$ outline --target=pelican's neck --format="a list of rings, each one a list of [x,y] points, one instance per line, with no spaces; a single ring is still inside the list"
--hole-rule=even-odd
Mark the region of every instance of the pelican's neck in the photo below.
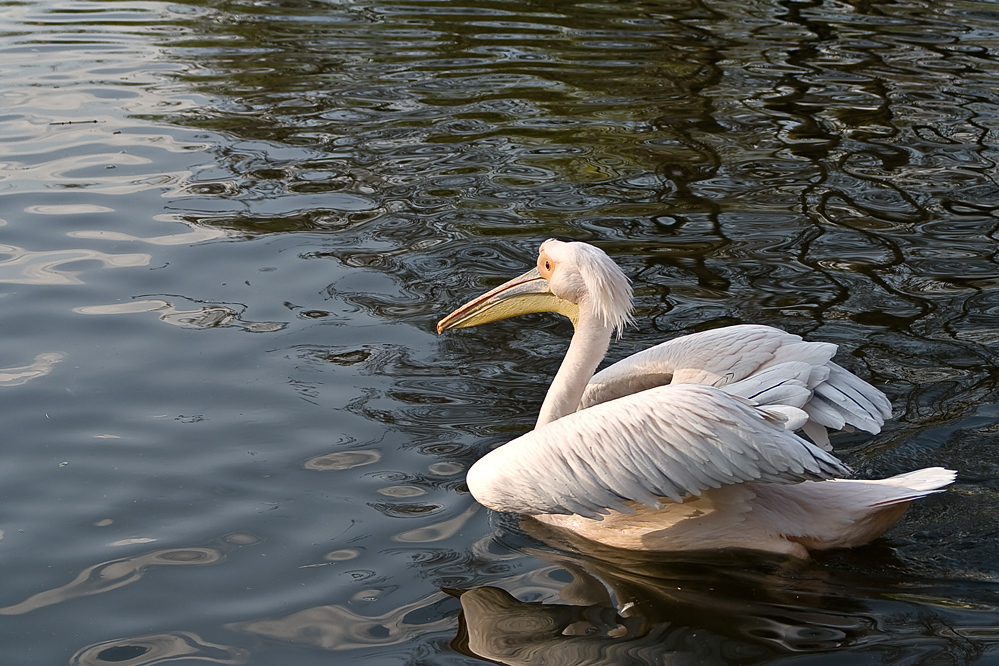
[[[568,349],[547,393],[540,412],[536,427],[542,426],[577,410],[586,386],[606,353],[612,336],[613,328],[603,323],[589,313],[586,308],[581,307],[575,330]]]

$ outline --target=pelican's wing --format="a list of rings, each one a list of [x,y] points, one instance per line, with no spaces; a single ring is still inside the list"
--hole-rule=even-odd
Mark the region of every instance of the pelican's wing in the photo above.
[[[687,495],[698,495],[704,490],[747,481],[792,482],[827,479],[850,471],[842,462],[784,428],[782,415],[753,406],[749,401],[708,386],[685,384],[655,388],[565,416],[533,431],[487,454],[468,471],[468,488],[480,503],[497,510],[531,514],[577,514],[595,519],[611,510],[631,513],[627,500],[658,508],[663,497],[679,502]]]
[[[805,410],[811,419],[804,429],[819,444],[829,444],[824,428],[842,429],[849,424],[876,435],[891,412],[890,402],[881,391],[831,361],[837,347],[830,343],[803,341],[799,336],[763,325],[736,325],[680,337],[635,354],[597,373],[588,384],[581,401],[581,409],[656,386],[681,383],[695,383],[716,386],[764,405],[791,405]],[[809,398],[803,402],[783,402],[782,398],[791,382],[809,390]],[[801,364],[806,364],[811,370],[804,371]]]
[[[581,401],[581,407],[585,408],[653,387],[675,383],[692,383],[721,386],[743,379],[774,359],[778,349],[784,346],[801,343],[801,337],[771,327],[759,325],[740,325],[720,328],[679,337],[634,354],[596,373],[590,381]],[[828,355],[821,363],[828,361],[835,352],[835,346],[813,343],[827,348]]]

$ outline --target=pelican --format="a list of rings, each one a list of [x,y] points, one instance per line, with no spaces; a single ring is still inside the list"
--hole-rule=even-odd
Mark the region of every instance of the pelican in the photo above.
[[[807,558],[809,551],[858,546],[877,538],[903,515],[910,502],[940,490],[954,481],[955,472],[937,466],[878,480],[845,479],[851,470],[831,453],[826,428],[856,427],[876,435],[891,412],[889,401],[879,390],[832,362],[835,344],[803,341],[799,336],[762,325],[738,325],[689,335],[654,346],[594,374],[613,337],[632,321],[632,292],[628,278],[603,251],[586,243],[549,240],[541,245],[536,267],[459,307],[438,323],[438,331],[474,326],[527,313],[552,312],[568,317],[575,327],[571,342],[544,400],[534,430],[488,453],[468,470],[466,483],[475,500],[492,510],[525,514],[549,525],[610,546],[637,550],[666,551],[743,548]],[[795,433],[799,428],[811,441]]]

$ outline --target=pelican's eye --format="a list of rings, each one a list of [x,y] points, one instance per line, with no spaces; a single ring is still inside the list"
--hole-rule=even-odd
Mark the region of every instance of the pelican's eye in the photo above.
[[[542,277],[546,279],[546,280],[551,278],[554,262],[545,253],[541,253],[537,262],[537,268]]]

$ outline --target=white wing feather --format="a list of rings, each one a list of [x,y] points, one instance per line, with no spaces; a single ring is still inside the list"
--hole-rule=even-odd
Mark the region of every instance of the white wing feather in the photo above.
[[[566,416],[526,434],[486,455],[471,467],[466,478],[469,489],[480,503],[495,510],[531,514],[576,514],[596,519],[610,511],[632,512],[631,500],[659,509],[661,497],[681,502],[685,496],[698,495],[704,490],[749,481],[788,483],[826,479],[850,472],[839,460],[784,428],[780,415],[757,408],[746,400],[711,387],[693,384],[682,384],[654,388]]]
[[[583,408],[657,386],[673,383],[696,383],[719,386],[743,379],[774,358],[775,352],[782,344],[800,342],[801,338],[767,326],[742,325],[721,328],[680,337],[639,352],[596,373],[590,381],[581,402]]]
[[[811,419],[804,431],[821,445],[828,441],[821,426],[837,429],[852,425],[874,434],[878,433],[886,418],[891,416],[891,404],[882,392],[831,361],[837,347],[829,343],[803,341],[800,336],[763,325],[737,325],[683,336],[637,353],[602,370],[591,379],[581,400],[581,409],[658,386],[682,383],[694,383],[722,387],[727,391],[753,400],[760,405],[787,405],[804,409]]]

